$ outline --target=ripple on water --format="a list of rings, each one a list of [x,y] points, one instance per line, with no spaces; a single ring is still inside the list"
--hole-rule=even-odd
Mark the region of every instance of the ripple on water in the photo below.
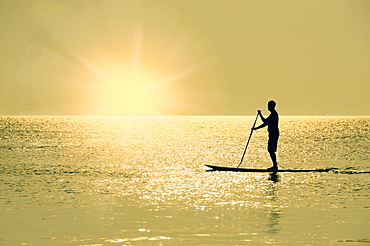
[[[324,245],[329,242],[367,242],[369,183],[368,175],[369,145],[369,118],[323,117],[281,117],[281,138],[278,154],[281,164],[290,168],[323,168],[332,166],[340,169],[327,173],[283,173],[273,177],[266,173],[251,174],[245,173],[205,172],[204,164],[236,166],[244,149],[247,136],[254,117],[173,117],[151,118],[120,117],[114,118],[82,117],[3,117],[0,123],[2,134],[0,176],[0,216],[12,230],[5,229],[2,237],[7,244],[20,236],[15,232],[24,231],[26,224],[30,240],[21,242],[32,244],[66,244],[75,242],[93,245],[112,243],[121,244],[137,242],[146,244],[151,242],[190,245],[194,243],[228,245],[273,243],[279,245],[290,245],[309,244]],[[270,165],[266,147],[266,132],[257,130],[250,143],[243,166],[262,168]],[[41,238],[50,238],[40,243]]]

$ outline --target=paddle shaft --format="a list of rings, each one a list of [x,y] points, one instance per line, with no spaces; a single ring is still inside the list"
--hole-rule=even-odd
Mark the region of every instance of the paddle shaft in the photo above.
[[[240,162],[237,168],[240,168],[238,167],[242,164],[246,151],[248,146],[253,132],[253,127],[254,129],[258,116],[258,114],[257,114],[253,125],[252,129],[250,133],[250,135],[245,148]]]

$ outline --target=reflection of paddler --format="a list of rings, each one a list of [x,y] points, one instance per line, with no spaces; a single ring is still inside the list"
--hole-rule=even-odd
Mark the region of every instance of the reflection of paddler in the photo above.
[[[278,164],[276,158],[277,143],[279,138],[279,130],[278,126],[279,118],[277,111],[275,110],[276,102],[272,100],[268,102],[268,110],[270,111],[270,115],[266,118],[264,118],[260,110],[258,110],[258,114],[263,122],[260,126],[252,128],[252,130],[255,130],[268,126],[269,139],[268,140],[268,151],[270,155],[271,159],[274,165],[270,168],[271,170],[278,169]]]
[[[279,182],[279,177],[277,173],[278,172],[271,172],[269,176],[268,180],[275,182]]]

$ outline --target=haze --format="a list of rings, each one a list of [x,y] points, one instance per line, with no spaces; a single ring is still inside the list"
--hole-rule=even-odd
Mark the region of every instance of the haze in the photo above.
[[[267,100],[274,99],[277,103],[277,109],[281,115],[369,115],[370,98],[370,84],[370,2],[366,0],[335,0],[283,1],[240,0],[220,1],[216,0],[126,1],[51,0],[47,1],[3,0],[0,5],[0,114],[7,115],[26,114],[85,115],[254,115],[258,109],[266,110]]]

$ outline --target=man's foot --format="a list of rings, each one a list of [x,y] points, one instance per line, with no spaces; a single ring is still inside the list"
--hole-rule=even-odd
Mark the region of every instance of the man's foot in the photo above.
[[[278,170],[278,167],[277,166],[273,166],[269,168],[266,169],[269,170],[273,171]]]

